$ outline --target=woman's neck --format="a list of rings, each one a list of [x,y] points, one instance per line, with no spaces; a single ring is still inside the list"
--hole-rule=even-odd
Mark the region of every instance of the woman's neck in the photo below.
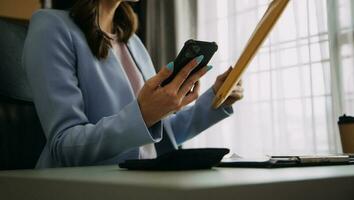
[[[117,9],[121,2],[121,0],[100,0],[99,3],[99,12],[98,21],[99,25],[103,32],[108,33],[112,33],[114,32],[113,27],[113,21],[116,9]]]

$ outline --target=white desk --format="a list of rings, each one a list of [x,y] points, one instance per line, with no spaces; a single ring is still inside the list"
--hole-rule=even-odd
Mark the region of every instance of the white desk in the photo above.
[[[28,200],[34,199],[39,200],[43,199],[64,200],[95,199],[104,200],[117,199],[128,200],[132,199],[147,200],[195,200],[202,199],[209,200],[216,199],[220,200],[229,199],[245,199],[249,200],[256,199],[288,200],[313,199],[329,199],[338,200],[343,199],[354,200],[354,166],[341,166],[273,169],[247,169],[215,168],[211,170],[175,172],[157,172],[127,171],[114,166],[101,166],[97,167],[63,168],[57,169],[35,170],[6,171],[0,172],[0,199],[5,200],[19,199]]]

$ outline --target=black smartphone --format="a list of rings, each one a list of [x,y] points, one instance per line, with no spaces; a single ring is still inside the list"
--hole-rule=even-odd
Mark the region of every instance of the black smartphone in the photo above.
[[[190,76],[201,69],[208,64],[211,59],[215,53],[218,49],[218,45],[214,42],[210,42],[193,40],[189,40],[185,42],[184,46],[174,61],[174,67],[173,74],[161,84],[164,86],[171,82],[177,75],[181,70],[184,67],[192,60],[197,57],[201,55],[205,56],[204,57],[204,58],[198,66],[191,72],[189,76]]]

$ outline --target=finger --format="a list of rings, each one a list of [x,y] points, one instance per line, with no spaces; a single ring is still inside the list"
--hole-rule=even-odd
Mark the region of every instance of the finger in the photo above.
[[[239,100],[243,99],[244,95],[243,93],[236,93],[236,98]]]
[[[227,77],[232,70],[233,70],[232,66],[231,66],[222,74],[220,75],[223,77]]]
[[[242,86],[243,84],[243,80],[241,78],[240,80],[237,84],[238,86]]]
[[[236,92],[231,94],[230,95],[228,98],[240,100],[241,99],[245,96],[244,95],[243,93]]]
[[[200,81],[197,81],[193,86],[185,95],[186,96],[181,97],[183,98],[193,92],[197,92],[199,95],[200,89]]]
[[[224,81],[230,73],[231,72],[233,68],[230,66],[227,71],[226,71],[222,74],[218,76],[218,78],[220,81]]]
[[[180,97],[184,97],[199,80],[202,76],[203,76],[209,71],[212,69],[212,66],[207,66],[197,72],[187,79],[181,87],[177,95]]]
[[[171,87],[175,89],[179,89],[181,86],[185,81],[188,77],[191,72],[201,63],[204,58],[204,56],[202,55],[195,58],[191,61],[184,67],[183,68],[177,75],[174,79],[169,85],[169,87]]]
[[[199,80],[195,85],[195,86],[192,92],[191,92],[187,95],[186,95],[184,99],[183,99],[181,104],[184,106],[185,106],[191,103],[197,99],[199,97],[200,85]]]
[[[193,89],[192,93],[193,92],[197,92],[199,95],[200,89],[200,81],[197,81],[194,86]]]
[[[226,75],[228,75],[233,69],[233,67],[231,66],[229,66],[228,70],[223,73]]]
[[[240,86],[236,86],[234,90],[232,91],[235,92],[244,92],[244,88]]]
[[[148,81],[151,85],[151,86],[155,87],[159,87],[168,77],[172,75],[173,71],[174,64],[175,63],[171,62],[165,66],[159,71],[157,75],[156,75],[149,80]]]

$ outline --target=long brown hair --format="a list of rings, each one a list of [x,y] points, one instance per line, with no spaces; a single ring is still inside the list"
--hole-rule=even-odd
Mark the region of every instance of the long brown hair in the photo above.
[[[78,25],[85,35],[88,44],[94,56],[98,59],[103,59],[107,58],[110,48],[112,47],[111,42],[112,38],[110,38],[107,34],[103,32],[99,26],[98,21],[99,8],[98,5],[99,0],[77,0],[73,6],[70,11],[70,15],[74,22]],[[130,37],[135,33],[137,29],[138,23],[137,17],[132,8],[127,2],[122,2],[117,9],[113,21],[113,28],[116,33],[118,37],[118,41],[121,42],[127,43]]]

